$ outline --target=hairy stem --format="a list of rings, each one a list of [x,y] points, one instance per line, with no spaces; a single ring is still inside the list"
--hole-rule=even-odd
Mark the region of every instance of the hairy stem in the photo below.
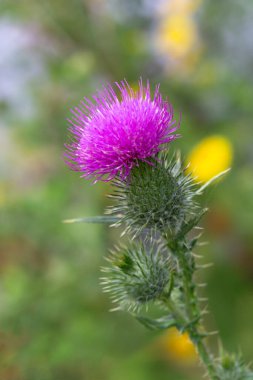
[[[204,337],[207,335],[204,328],[201,323],[201,313],[196,292],[195,285],[193,281],[193,275],[195,268],[195,260],[191,252],[188,251],[186,242],[179,241],[175,244],[172,252],[178,263],[178,269],[181,276],[183,286],[182,289],[184,309],[185,313],[183,314],[181,310],[179,311],[175,304],[170,301],[165,303],[178,322],[181,328],[188,333],[191,340],[195,346],[204,366],[205,366],[211,380],[219,380],[216,370],[212,354],[209,351],[206,345],[203,341]],[[170,242],[168,244],[170,247]]]

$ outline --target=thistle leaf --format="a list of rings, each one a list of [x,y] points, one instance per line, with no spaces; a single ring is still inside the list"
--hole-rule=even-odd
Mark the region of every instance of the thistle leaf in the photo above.
[[[178,236],[178,238],[184,237],[187,233],[191,231],[194,227],[198,225],[199,222],[203,216],[208,210],[209,209],[205,208],[195,216],[188,221],[184,223],[183,224],[177,236]]]
[[[175,320],[172,316],[166,316],[156,319],[152,319],[147,317],[136,315],[133,314],[134,317],[143,325],[149,329],[154,330],[160,330],[167,329],[171,327],[175,327],[177,326],[177,322]]]
[[[208,182],[204,183],[196,192],[196,195],[201,195],[206,188],[211,184],[226,174],[230,171],[230,168],[227,169],[219,173],[215,176],[211,178]]]
[[[70,219],[66,219],[61,222],[68,224],[73,223],[98,223],[109,224],[116,223],[119,219],[118,217],[106,216],[96,216],[92,217],[87,217]]]

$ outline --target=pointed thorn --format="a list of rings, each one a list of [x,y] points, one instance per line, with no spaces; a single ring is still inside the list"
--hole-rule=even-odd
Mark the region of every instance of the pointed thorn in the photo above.
[[[197,242],[197,246],[205,246],[210,244],[210,243],[206,241],[204,242]]]

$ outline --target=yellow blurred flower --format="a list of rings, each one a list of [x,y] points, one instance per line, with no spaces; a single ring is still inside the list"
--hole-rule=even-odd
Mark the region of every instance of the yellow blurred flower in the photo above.
[[[167,330],[165,334],[161,337],[161,344],[166,355],[173,360],[190,363],[195,361],[197,357],[196,351],[194,346],[190,339],[187,333],[180,334],[176,328],[172,328]]]
[[[196,145],[190,153],[187,159],[187,163],[189,163],[188,172],[193,174],[197,181],[201,181],[205,182],[209,180],[214,176],[225,170],[230,167],[232,161],[233,155],[233,151],[232,146],[230,142],[226,137],[218,135],[214,135],[204,139],[198,144]]]
[[[163,20],[159,26],[157,33],[157,41],[156,39],[158,49],[163,53],[168,54],[173,58],[177,59],[183,57],[190,51],[192,47],[195,43],[197,39],[197,33],[194,21],[190,17],[180,14],[175,14]]]
[[[157,52],[159,54],[164,58],[164,65],[169,74],[174,71],[180,72],[182,74],[189,74],[196,66],[202,52],[202,45],[198,30],[197,23],[194,16],[202,1],[203,0],[172,0],[168,1],[164,0],[158,8],[158,24],[156,29],[154,41]]]

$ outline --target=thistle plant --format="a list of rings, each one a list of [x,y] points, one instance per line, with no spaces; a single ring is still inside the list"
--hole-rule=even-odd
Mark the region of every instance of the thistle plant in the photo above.
[[[79,171],[83,177],[97,181],[112,181],[114,190],[111,195],[114,204],[105,211],[104,217],[84,218],[78,221],[108,223],[115,227],[120,227],[128,238],[129,243],[121,245],[112,252],[103,271],[102,283],[105,291],[109,293],[115,310],[124,310],[128,312],[149,329],[160,330],[176,327],[181,333],[187,332],[211,380],[246,380],[253,379],[253,373],[245,364],[240,356],[226,353],[221,344],[218,355],[211,353],[207,345],[207,339],[210,334],[203,326],[203,317],[206,310],[201,308],[195,277],[195,273],[200,266],[193,251],[200,237],[196,232],[200,221],[207,209],[200,206],[198,200],[208,186],[226,172],[220,173],[203,185],[197,184],[182,163],[179,154],[173,155],[168,151],[168,147],[178,136],[179,123],[175,120],[172,106],[161,95],[157,86],[152,97],[149,82],[145,86],[140,80],[138,91],[134,91],[126,81],[107,87],[93,96],[93,101],[85,98],[72,112],[74,116],[69,120],[71,137],[65,156],[67,164],[74,170]],[[154,319],[149,312],[149,307],[153,304],[157,305],[160,315]]]

